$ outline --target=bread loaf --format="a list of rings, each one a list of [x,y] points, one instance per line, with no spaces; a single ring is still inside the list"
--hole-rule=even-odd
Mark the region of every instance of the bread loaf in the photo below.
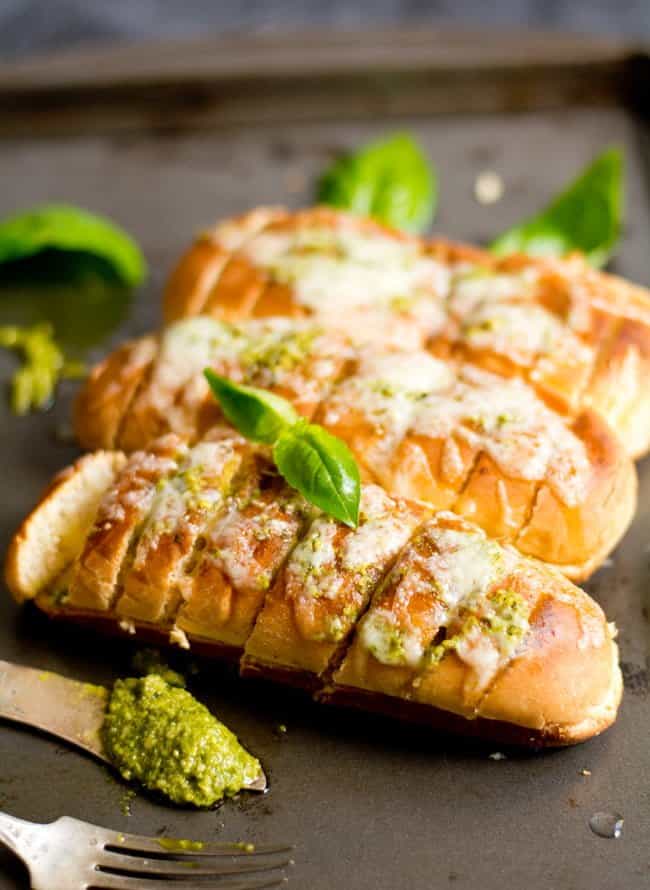
[[[172,433],[127,458],[118,452],[89,454],[58,478],[13,538],[6,564],[6,580],[16,599],[31,599],[53,616],[87,622],[117,632],[133,632],[145,639],[168,639],[205,653],[239,659],[243,673],[274,677],[308,689],[323,700],[366,707],[463,732],[535,746],[571,744],[603,731],[615,718],[622,688],[613,633],[598,605],[556,571],[497,542],[459,516],[388,494],[372,482],[363,487],[359,527],[353,530],[318,512],[277,476],[264,451],[217,427],[191,447]]]
[[[577,255],[562,259],[538,259],[520,255],[498,260],[486,251],[441,240],[423,241],[333,209],[317,208],[295,212],[259,209],[202,234],[181,259],[165,290],[164,313],[167,323],[201,313],[229,321],[273,316],[310,317],[351,337],[356,344],[371,343],[405,349],[429,347],[435,354],[470,361],[498,374],[525,378],[549,404],[573,415],[589,406],[606,419],[619,435],[630,456],[638,457],[650,448],[650,299],[646,290],[592,269]]]

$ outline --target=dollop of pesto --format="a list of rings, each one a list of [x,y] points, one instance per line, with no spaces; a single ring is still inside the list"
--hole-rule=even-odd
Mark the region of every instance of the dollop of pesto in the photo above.
[[[140,678],[130,678],[116,681],[110,697],[103,729],[105,751],[126,780],[136,779],[148,789],[164,794],[176,803],[208,808],[225,796],[231,796],[256,779],[262,771],[259,762],[242,747],[233,733],[219,721],[185,689],[170,684],[159,674],[150,674]]]

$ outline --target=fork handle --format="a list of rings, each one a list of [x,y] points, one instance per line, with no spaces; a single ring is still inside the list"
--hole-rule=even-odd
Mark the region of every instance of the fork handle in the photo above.
[[[35,827],[33,823],[23,820],[0,811],[0,842],[21,858],[25,855],[29,846],[29,840],[28,836],[31,830]]]

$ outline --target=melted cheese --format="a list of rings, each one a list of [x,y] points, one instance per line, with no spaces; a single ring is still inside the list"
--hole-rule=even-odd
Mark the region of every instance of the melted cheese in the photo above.
[[[336,339],[328,336],[314,323],[281,318],[247,322],[239,326],[226,324],[207,317],[199,316],[169,325],[163,336],[158,359],[149,391],[152,401],[160,414],[167,417],[173,429],[184,430],[183,413],[191,404],[198,405],[208,394],[208,386],[201,373],[206,366],[212,366],[237,380],[261,387],[278,386],[300,374],[300,396],[319,400],[323,387],[334,375],[346,348]],[[181,406],[174,404],[173,396],[185,387]]]
[[[298,302],[314,313],[340,323],[346,312],[361,307],[393,304],[395,312],[425,298],[445,299],[449,286],[449,271],[444,265],[423,255],[417,241],[395,239],[379,233],[362,233],[351,221],[343,220],[337,228],[302,227],[293,232],[262,232],[244,247],[250,261],[270,271],[277,281],[291,286]],[[440,322],[437,315],[434,324]]]
[[[539,400],[532,389],[518,379],[505,379],[465,365],[460,382],[443,393],[433,393],[418,403],[412,426],[414,433],[444,440],[454,435],[464,439],[476,449],[485,451],[495,462],[506,476],[535,481],[546,479],[563,501],[570,506],[579,503],[584,497],[590,474],[590,466],[584,443],[572,433],[565,420]]]
[[[466,684],[466,692],[475,694],[484,691],[497,673],[510,659],[529,630],[530,605],[521,595],[505,590],[497,590],[491,596],[472,597],[465,603],[457,624],[457,637],[450,637],[455,653],[474,671],[470,682]]]
[[[485,303],[463,319],[463,336],[470,346],[476,349],[487,350],[506,356],[516,364],[529,365],[537,356],[568,356],[572,362],[588,363],[592,361],[593,350],[576,337],[564,322],[542,307],[534,304],[511,304]]]
[[[435,546],[435,552],[425,560],[427,572],[434,581],[443,602],[449,611],[470,597],[480,597],[489,589],[498,577],[502,576],[509,566],[512,558],[497,543],[486,538],[485,534],[477,530],[469,532],[437,527],[433,525],[427,529],[427,535]]]
[[[463,318],[469,316],[482,307],[504,301],[525,298],[531,295],[538,278],[538,272],[534,267],[515,275],[494,275],[478,267],[454,276],[449,297],[449,304],[453,313]]]
[[[362,490],[360,513],[361,522],[357,528],[346,537],[342,550],[341,563],[344,570],[356,573],[375,568],[380,568],[406,544],[413,526],[413,521],[399,510],[394,500],[388,497],[380,487],[373,485],[366,485]]]
[[[478,271],[455,275],[448,303],[452,315],[462,324],[460,335],[472,348],[490,351],[506,357],[517,364],[528,366],[541,357],[552,365],[557,363],[558,358],[573,365],[590,365],[593,360],[593,349],[582,341],[581,335],[589,332],[591,325],[591,296],[583,285],[584,273],[574,279],[555,270],[555,278],[560,277],[566,292],[562,296],[568,303],[565,317],[558,316],[539,303],[540,291],[544,291],[544,280],[540,268],[531,267],[512,275],[482,274]],[[550,287],[563,288],[556,281]]]
[[[184,526],[191,534],[196,534],[203,523],[205,516],[222,506],[224,495],[224,487],[229,481],[229,470],[237,459],[229,441],[200,443],[188,452],[184,460],[179,464],[177,472],[167,478],[158,485],[142,532],[137,558],[147,559],[145,550],[155,548],[161,535],[170,534]]]
[[[389,498],[381,488],[372,485],[362,488],[360,523],[355,530],[343,529],[331,520],[320,518],[313,523],[308,534],[292,554],[286,569],[287,592],[294,602],[296,622],[304,639],[335,642],[340,641],[350,630],[369,593],[388,566],[408,540],[417,520],[414,514]]]
[[[276,572],[294,540],[299,524],[299,517],[305,506],[300,497],[296,497],[284,506],[283,512],[279,512],[276,505],[260,502],[259,512],[246,516],[235,499],[228,511],[209,533],[207,546],[212,552],[211,558],[216,559],[224,573],[228,576],[236,590],[244,593],[267,589],[273,580]],[[273,539],[277,546],[269,562],[268,550],[258,555],[258,542]]]
[[[413,668],[421,667],[436,626],[445,626],[452,621],[465,601],[480,601],[493,584],[511,568],[514,557],[479,531],[458,530],[444,527],[432,519],[423,532],[433,546],[427,555],[421,554],[418,549],[410,549],[405,556],[403,564],[396,567],[398,586],[392,595],[394,605],[389,609],[383,602],[380,594],[378,603],[371,608],[359,626],[359,643],[383,664]],[[435,620],[430,626],[419,627],[417,621],[417,605],[415,613],[409,608],[410,603],[421,603],[431,598],[430,610],[435,611]]]
[[[242,346],[240,340],[241,336],[235,328],[207,316],[196,316],[175,323],[167,327],[162,336],[159,355],[155,373],[155,382],[166,392],[175,391],[211,363],[216,355],[227,356],[236,354]]]
[[[297,590],[306,596],[334,598],[342,583],[342,578],[336,571],[336,551],[334,545],[334,540],[339,528],[338,524],[332,519],[321,517],[313,522],[307,534],[294,550],[287,565],[287,584],[295,584]]]
[[[412,352],[397,352],[366,355],[356,374],[334,389],[324,407],[324,424],[335,425],[351,413],[360,412],[374,428],[372,441],[368,443],[368,462],[377,473],[388,463],[395,448],[409,427],[415,415],[418,399],[426,392],[448,386],[453,377],[451,367],[434,358],[428,353],[419,350]]]
[[[135,452],[130,458],[116,485],[104,497],[98,513],[98,521],[102,523],[115,524],[122,523],[126,518],[126,509],[143,515],[149,510],[155,490],[152,481],[172,472],[176,467],[175,459],[145,452]]]
[[[301,397],[318,401],[322,395],[323,387],[333,379],[341,361],[350,353],[340,338],[329,335],[319,326],[313,323],[280,318],[270,320],[249,322],[239,328],[242,338],[242,346],[236,358],[242,369],[244,382],[263,387],[279,386],[287,384],[299,385]]]
[[[448,387],[455,379],[453,368],[448,364],[435,358],[428,352],[419,350],[415,351],[399,351],[369,354],[364,357],[360,365],[358,376],[371,384],[377,384],[391,390],[417,395]]]
[[[386,609],[377,608],[368,613],[361,624],[358,638],[361,645],[378,661],[382,664],[390,666],[416,668],[421,661],[423,650],[419,635],[415,630],[404,628],[393,613]]]

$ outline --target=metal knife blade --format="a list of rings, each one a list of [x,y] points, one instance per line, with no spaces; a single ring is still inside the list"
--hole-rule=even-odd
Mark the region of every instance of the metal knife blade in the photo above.
[[[60,737],[104,761],[108,760],[103,750],[100,730],[104,720],[108,698],[108,690],[104,687],[72,680],[52,672],[27,667],[0,660],[0,717],[26,724]]]

